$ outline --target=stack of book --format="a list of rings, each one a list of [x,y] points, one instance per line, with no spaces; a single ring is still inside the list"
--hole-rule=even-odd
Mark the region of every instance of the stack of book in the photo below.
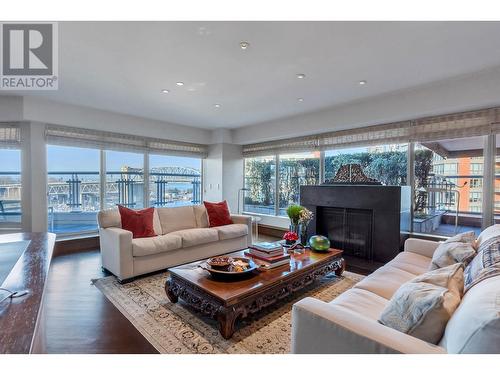
[[[280,266],[289,263],[290,259],[290,255],[284,252],[282,245],[278,242],[261,242],[252,245],[246,252],[246,255],[254,259],[257,263],[262,265],[268,268],[272,268]]]

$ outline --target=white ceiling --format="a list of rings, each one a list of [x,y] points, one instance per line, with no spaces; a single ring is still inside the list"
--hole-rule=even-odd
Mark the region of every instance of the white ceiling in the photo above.
[[[307,112],[453,77],[500,65],[500,48],[497,48],[500,22],[121,22],[60,22],[59,27],[59,90],[55,92],[11,92],[15,95],[41,95],[49,99],[203,128],[235,128]],[[250,47],[244,51],[238,47],[241,40],[249,41]],[[297,72],[306,74],[306,79],[296,79]],[[181,80],[186,84],[180,88],[174,84]],[[360,87],[359,80],[367,80],[368,84]],[[171,90],[169,94],[160,93],[163,88]],[[223,106],[218,109],[214,108],[215,102]],[[300,104],[296,99],[300,97],[305,99]]]

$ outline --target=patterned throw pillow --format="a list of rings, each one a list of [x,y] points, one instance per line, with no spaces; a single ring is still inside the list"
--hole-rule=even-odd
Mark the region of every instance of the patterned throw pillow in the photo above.
[[[476,254],[476,252],[471,243],[456,242],[452,242],[448,243],[444,242],[439,245],[435,251],[433,255],[429,270],[433,270],[451,265],[457,263],[462,263],[465,268],[469,264]]]
[[[404,284],[397,290],[383,311],[379,319],[379,323],[430,343],[437,344],[443,335],[448,321],[460,303],[463,291],[463,265],[458,263],[453,265],[428,272],[415,278]]]
[[[493,237],[483,242],[479,247],[477,256],[475,256],[471,263],[466,267],[464,275],[465,287],[465,292],[467,292],[471,287],[488,278],[500,275],[500,236],[498,237]]]
[[[474,244],[476,239],[476,235],[474,231],[468,231],[470,232],[466,232],[460,233],[444,241],[444,243],[449,243],[458,242],[465,243]]]

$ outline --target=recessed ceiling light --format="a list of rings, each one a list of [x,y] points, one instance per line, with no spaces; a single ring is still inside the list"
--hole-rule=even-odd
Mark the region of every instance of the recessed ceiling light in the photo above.
[[[176,82],[176,85],[178,86],[182,86],[185,84],[182,82]]]
[[[359,85],[366,85],[367,83],[367,81],[365,80],[361,80],[360,82],[359,80]]]
[[[162,89],[161,92],[165,94],[167,94],[171,91],[167,89],[166,89]]]
[[[217,103],[215,104],[214,105],[215,108],[220,108],[221,106],[222,105]]]
[[[299,73],[301,74],[297,74],[297,78],[300,79],[304,79],[305,78],[305,74]]]
[[[302,98],[298,98],[297,100],[298,102],[302,102],[305,100]]]
[[[250,45],[250,43],[245,41],[241,41],[240,43],[240,47],[242,50],[246,50]]]

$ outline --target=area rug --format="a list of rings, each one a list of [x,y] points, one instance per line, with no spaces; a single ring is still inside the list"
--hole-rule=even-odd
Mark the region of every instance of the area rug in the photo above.
[[[216,321],[203,316],[179,300],[176,304],[170,302],[166,296],[164,287],[168,272],[142,278],[124,285],[119,284],[114,276],[94,280],[94,284],[130,321],[160,353],[186,353],[190,354],[203,353],[267,353],[289,353],[291,338],[291,306],[297,301],[305,297],[310,296],[329,302],[361,280],[363,276],[345,271],[342,277],[330,275],[298,293],[236,324],[237,329],[232,338],[226,341],[219,334]]]

